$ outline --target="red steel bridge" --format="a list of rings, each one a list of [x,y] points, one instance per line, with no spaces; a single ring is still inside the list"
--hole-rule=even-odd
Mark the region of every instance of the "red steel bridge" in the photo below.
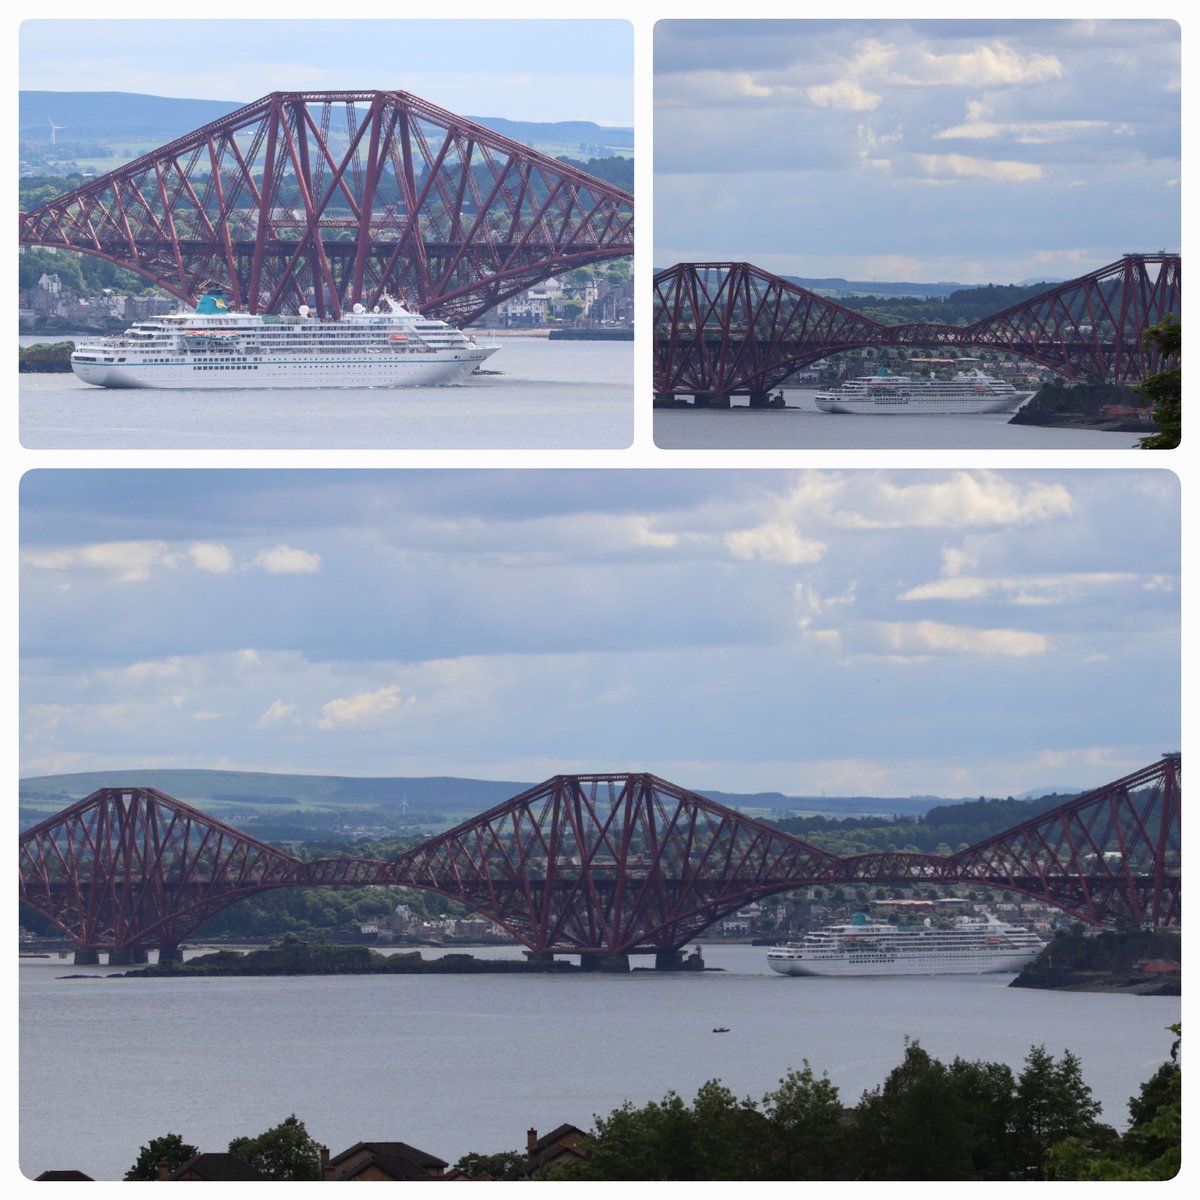
[[[55,923],[77,945],[77,962],[96,962],[103,948],[114,962],[144,961],[147,948],[158,947],[163,962],[179,957],[179,943],[214,913],[251,894],[283,887],[393,885],[429,890],[464,904],[499,924],[537,955],[578,954],[586,965],[654,952],[658,966],[677,965],[681,948],[709,925],[755,899],[807,885],[976,884],[1011,890],[1045,901],[1092,925],[1121,921],[1152,927],[1178,925],[1181,899],[1181,756],[1171,756],[948,857],[906,852],[839,857],[650,774],[559,775],[388,861],[337,859],[303,862],[152,788],[103,788],[20,836],[21,901]]]
[[[235,309],[267,313],[293,312],[306,303],[322,316],[338,316],[357,302],[373,308],[385,292],[459,326],[542,280],[585,264],[633,253],[633,198],[629,193],[404,92],[396,91],[275,92],[20,216],[20,245],[80,251],[131,269],[190,305],[212,282],[226,288]]]
[[[1145,345],[1145,333],[1169,314],[1181,316],[1181,258],[1177,255],[1131,255],[1080,278],[1053,287],[1006,310],[966,326],[919,324],[886,326],[747,263],[683,263],[655,275],[654,344],[655,394],[660,401],[690,394],[699,403],[722,402],[734,394],[749,395],[752,406],[767,404],[769,393],[794,372],[835,352],[866,348],[917,347],[937,350],[979,348],[1011,353],[1037,363],[1070,380],[1135,382],[1160,369],[1157,347]]]

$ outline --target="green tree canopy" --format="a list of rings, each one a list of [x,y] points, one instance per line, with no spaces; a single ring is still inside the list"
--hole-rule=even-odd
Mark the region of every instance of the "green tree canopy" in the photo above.
[[[1138,390],[1151,406],[1152,417],[1158,428],[1158,434],[1139,440],[1140,448],[1176,448],[1181,440],[1181,327],[1179,317],[1169,313],[1159,324],[1147,331],[1144,340],[1146,347],[1157,345],[1165,369],[1148,377]]]
[[[292,1114],[278,1125],[267,1130],[256,1137],[234,1138],[229,1145],[229,1152],[249,1163],[268,1179],[289,1181],[296,1180],[317,1180],[321,1179],[320,1164],[320,1148],[308,1133],[302,1121]]]
[[[151,1139],[149,1143],[141,1147],[138,1158],[124,1176],[126,1181],[155,1181],[160,1178],[159,1165],[165,1163],[170,1173],[199,1154],[198,1148],[184,1142],[179,1134],[169,1133],[160,1137]]]

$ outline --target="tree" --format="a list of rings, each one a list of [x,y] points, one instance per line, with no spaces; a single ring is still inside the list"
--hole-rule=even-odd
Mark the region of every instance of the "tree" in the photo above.
[[[768,1136],[762,1178],[780,1180],[833,1180],[849,1178],[847,1158],[850,1141],[845,1119],[846,1113],[836,1088],[826,1076],[816,1078],[806,1059],[801,1070],[790,1070],[781,1081],[778,1088],[764,1097],[763,1103],[768,1122]]]
[[[1115,1139],[1098,1154],[1095,1146],[1080,1138],[1069,1138],[1051,1147],[1048,1156],[1048,1177],[1056,1180],[1119,1181],[1161,1181],[1173,1179],[1181,1168],[1181,1070],[1178,1059],[1180,1042],[1176,1040],[1171,1049],[1171,1061],[1163,1064],[1129,1102],[1131,1125],[1124,1135]],[[1178,1036],[1181,1027],[1174,1024],[1171,1028]]]
[[[1099,1121],[1100,1106],[1083,1080],[1079,1059],[1068,1050],[1058,1062],[1041,1046],[1033,1046],[1017,1083],[1017,1109],[1015,1129],[1019,1145],[1018,1168],[1023,1178],[1042,1179],[1047,1178],[1047,1153],[1053,1144],[1073,1137],[1086,1145],[1098,1145],[1104,1138],[1106,1130]]]
[[[865,1093],[855,1111],[858,1133],[860,1178],[914,1181],[974,1179],[971,1161],[972,1133],[958,1099],[956,1082],[947,1066],[929,1055],[916,1041],[907,1041],[903,1063],[891,1072],[881,1087]]]
[[[472,1178],[489,1177],[497,1181],[526,1161],[526,1155],[519,1151],[504,1151],[489,1154],[469,1153],[460,1157],[454,1166]]]
[[[137,1160],[124,1176],[126,1181],[157,1181],[160,1177],[159,1165],[165,1163],[170,1173],[199,1154],[198,1148],[184,1142],[179,1134],[169,1133],[161,1137],[152,1139],[147,1145],[141,1147]]]
[[[1151,414],[1159,433],[1139,440],[1139,448],[1176,448],[1181,442],[1181,326],[1179,318],[1173,314],[1167,314],[1159,324],[1146,331],[1143,342],[1147,348],[1157,345],[1165,369],[1148,377],[1138,389],[1145,401],[1151,404]]]
[[[302,1121],[292,1114],[280,1124],[265,1131],[256,1137],[236,1138],[229,1143],[229,1152],[253,1166],[269,1180],[317,1180],[321,1179],[319,1146],[309,1135]]]

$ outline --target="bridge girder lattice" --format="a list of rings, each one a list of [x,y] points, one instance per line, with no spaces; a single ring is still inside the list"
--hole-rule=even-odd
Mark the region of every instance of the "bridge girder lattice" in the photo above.
[[[20,216],[20,244],[81,251],[134,271],[190,304],[213,282],[228,290],[234,308],[263,313],[294,312],[305,303],[322,316],[339,316],[357,302],[374,308],[385,293],[458,325],[467,324],[502,301],[558,273],[633,251],[633,197],[628,193],[404,91],[275,92]]]
[[[654,276],[654,386],[657,394],[721,395],[767,393],[797,371],[837,352],[872,348],[983,349],[1011,353],[1042,365],[1067,379],[1136,383],[1164,366],[1156,344],[1146,345],[1145,333],[1169,315],[1181,316],[1181,258],[1177,255],[1132,255],[1069,282],[1057,285],[990,317],[962,326],[932,324],[885,325],[748,263],[681,263]]]
[[[650,774],[560,775],[389,860],[334,859],[303,862],[152,788],[103,788],[25,833],[20,838],[21,901],[56,923],[80,948],[174,946],[218,910],[256,892],[283,887],[393,885],[427,890],[468,905],[537,953],[621,954],[674,952],[715,922],[757,899],[804,886],[855,888],[875,884],[971,884],[1016,891],[1052,904],[1091,924],[1119,921],[1157,927],[1178,925],[1181,911],[1181,758],[1175,754],[950,856],[897,852],[841,857]]]

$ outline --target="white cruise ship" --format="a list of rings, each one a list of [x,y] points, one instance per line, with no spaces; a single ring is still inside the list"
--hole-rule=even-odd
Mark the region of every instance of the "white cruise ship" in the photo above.
[[[315,318],[305,306],[293,317],[233,313],[220,293],[211,292],[202,297],[195,311],[139,321],[121,335],[82,342],[71,355],[72,370],[85,383],[111,388],[251,389],[263,388],[418,387],[459,383],[500,347],[476,345],[473,339],[442,321],[421,316],[389,298],[373,313],[358,305],[340,320]]]
[[[876,375],[849,380],[832,390],[816,392],[815,402],[822,411],[831,413],[910,414],[963,414],[1012,411],[1032,395],[1032,391],[1018,391],[1011,383],[990,377],[977,370],[961,373],[951,380],[918,379],[890,374],[887,368],[881,368]]]
[[[851,924],[830,926],[810,933],[801,941],[771,948],[766,958],[773,971],[788,975],[859,976],[961,974],[1018,971],[1041,952],[1044,943],[1029,930],[1002,922],[990,914],[982,919],[959,917],[951,927],[936,927],[927,920],[923,926],[904,928],[875,922],[858,912]]]

